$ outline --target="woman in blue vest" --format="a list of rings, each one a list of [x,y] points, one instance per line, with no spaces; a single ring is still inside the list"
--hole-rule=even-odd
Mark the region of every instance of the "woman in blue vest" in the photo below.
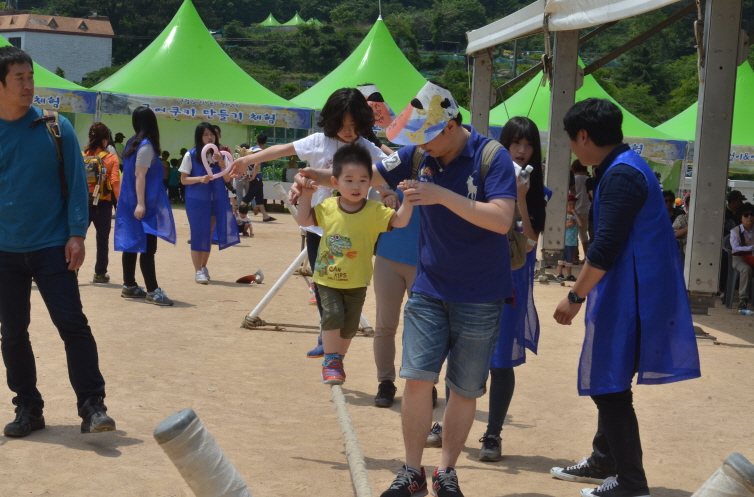
[[[497,344],[490,364],[489,417],[486,431],[480,440],[482,444],[479,457],[483,461],[497,461],[501,459],[501,431],[515,387],[515,376],[513,368],[526,362],[526,347],[536,355],[540,328],[538,317],[533,298],[533,285],[536,260],[536,244],[540,234],[544,230],[546,202],[553,193],[544,187],[542,166],[541,145],[539,130],[533,121],[525,117],[513,117],[503,128],[500,141],[509,152],[513,161],[523,169],[530,164],[533,168],[528,183],[518,181],[518,204],[524,233],[530,239],[525,265],[511,273],[515,289],[515,305],[505,304]]]
[[[223,177],[213,179],[207,172],[200,156],[204,145],[220,143],[216,130],[210,123],[202,122],[195,128],[195,147],[185,154],[179,170],[181,174],[181,184],[186,185],[185,198],[186,212],[190,226],[191,238],[191,256],[195,271],[195,282],[208,285],[210,277],[207,267],[214,230],[217,236],[220,251],[240,242],[237,226],[225,186]],[[223,158],[218,152],[206,160],[212,163],[211,168],[213,174],[220,172],[221,168],[218,162]]]
[[[123,252],[122,261],[124,280],[121,297],[128,298],[145,298],[146,302],[169,307],[174,304],[158,286],[155,267],[155,257],[158,237],[175,244],[176,240],[176,230],[169,199],[163,185],[163,167],[159,157],[160,151],[160,139],[156,116],[149,107],[139,107],[133,111],[132,120],[135,134],[128,142],[123,151],[123,172],[120,195],[116,217],[114,239],[114,250]],[[135,273],[137,254],[139,254],[140,266],[146,287],[146,291],[135,283]]]

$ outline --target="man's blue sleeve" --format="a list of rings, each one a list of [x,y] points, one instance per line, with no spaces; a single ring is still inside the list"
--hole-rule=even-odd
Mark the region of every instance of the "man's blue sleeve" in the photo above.
[[[512,160],[507,150],[502,147],[495,155],[491,163],[484,180],[484,190],[487,201],[498,198],[517,198],[517,189],[515,172]]]
[[[67,217],[70,236],[78,236],[85,237],[87,232],[89,215],[88,200],[88,186],[86,180],[85,169],[79,143],[74,130],[69,121],[61,115],[60,122],[63,140],[63,152],[65,172],[65,177],[68,189],[67,205],[68,213]]]
[[[396,189],[398,184],[402,181],[411,177],[413,170],[412,158],[416,146],[406,146],[382,160],[376,163],[377,170],[383,178],[392,189]]]

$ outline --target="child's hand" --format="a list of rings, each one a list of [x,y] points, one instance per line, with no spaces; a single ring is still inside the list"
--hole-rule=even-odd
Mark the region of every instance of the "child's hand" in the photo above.
[[[393,208],[394,209],[400,207],[400,202],[398,196],[395,192],[391,192],[381,196],[381,200],[384,205],[389,208]]]
[[[210,175],[206,175],[202,177],[201,182],[201,183],[205,184],[209,183],[212,179]]]
[[[134,216],[137,220],[141,220],[144,216],[146,212],[146,207],[142,204],[138,204],[135,209],[134,212]]]
[[[218,152],[214,152],[212,157],[214,162],[221,162],[219,161],[223,159],[223,156]]]

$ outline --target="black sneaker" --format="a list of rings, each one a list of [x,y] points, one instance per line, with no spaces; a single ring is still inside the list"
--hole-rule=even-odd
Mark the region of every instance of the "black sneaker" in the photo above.
[[[437,468],[432,477],[432,495],[438,497],[464,497],[459,487],[456,471],[452,467],[448,466],[444,471]]]
[[[579,463],[565,468],[557,467],[553,467],[550,471],[551,475],[561,480],[586,483],[603,484],[607,478],[616,475],[603,472],[589,466],[587,458],[583,458]]]
[[[482,445],[479,456],[480,461],[496,462],[501,460],[502,457],[501,452],[501,437],[499,436],[485,433],[485,434],[479,441]]]
[[[139,286],[131,287],[125,285],[122,287],[121,294],[121,298],[144,298],[147,296],[147,292],[143,288]]]
[[[394,384],[394,382],[389,380],[385,380],[380,383],[378,387],[378,392],[374,399],[374,403],[376,407],[388,408],[392,406],[394,402],[394,399],[397,389]]]
[[[739,302],[737,310],[746,310],[748,301],[744,299],[742,299]]]
[[[116,427],[115,422],[111,417],[106,414],[107,409],[103,401],[103,397],[89,397],[79,409],[79,415],[82,419],[81,428],[81,433],[97,433],[110,431],[114,431]]]
[[[432,405],[433,409],[436,408],[437,404],[438,394],[436,387],[433,386],[432,393]]]
[[[649,489],[635,490],[630,490],[620,486],[616,477],[608,477],[602,485],[595,489],[584,489],[580,492],[582,497],[650,497]]]
[[[426,478],[423,466],[419,475],[413,471],[408,469],[405,464],[399,470],[398,474],[389,488],[381,494],[381,497],[419,497],[426,496],[428,492]]]
[[[15,420],[4,427],[4,435],[10,437],[23,437],[28,436],[31,432],[45,428],[45,423],[43,415],[43,410],[41,406],[33,404],[22,404],[16,406],[15,410],[16,414]]]

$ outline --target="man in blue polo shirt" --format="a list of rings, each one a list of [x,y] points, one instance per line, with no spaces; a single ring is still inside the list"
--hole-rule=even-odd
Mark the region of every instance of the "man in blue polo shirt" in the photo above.
[[[402,403],[402,417],[406,462],[390,487],[381,497],[406,497],[427,495],[427,481],[421,462],[423,449],[432,422],[432,388],[447,357],[446,382],[450,391],[443,424],[443,444],[441,460],[432,478],[434,495],[462,497],[454,467],[466,441],[476,410],[476,399],[484,394],[491,355],[496,343],[504,300],[512,296],[511,267],[506,233],[511,225],[516,196],[516,180],[511,158],[504,148],[497,152],[483,178],[481,173],[482,151],[489,139],[480,135],[471,127],[462,125],[458,107],[448,89],[428,82],[386,131],[391,142],[408,145],[375,166],[372,185],[387,184],[394,188],[413,175],[413,155],[418,146],[423,151],[417,173],[418,185],[405,191],[405,200],[420,206],[421,227],[419,232],[417,275],[404,312],[403,357],[400,375],[406,382]],[[327,170],[306,170],[301,175],[322,184],[326,180]]]
[[[1,47],[0,52],[0,195],[0,332],[2,336],[2,356],[6,369],[8,386],[16,395],[13,399],[17,418],[4,428],[4,436],[22,437],[45,427],[42,396],[36,386],[35,358],[29,338],[30,298],[33,279],[65,344],[69,377],[77,397],[78,414],[82,417],[81,432],[89,433],[115,430],[115,422],[107,415],[104,403],[105,382],[99,370],[97,347],[83,311],[75,272],[83,263],[85,254],[84,239],[88,224],[88,192],[83,160],[74,130],[64,117],[59,118],[63,163],[59,162],[56,144],[42,119],[43,111],[31,105],[34,94],[33,64],[29,55],[16,47]],[[39,216],[40,200],[44,202],[45,216]]]

